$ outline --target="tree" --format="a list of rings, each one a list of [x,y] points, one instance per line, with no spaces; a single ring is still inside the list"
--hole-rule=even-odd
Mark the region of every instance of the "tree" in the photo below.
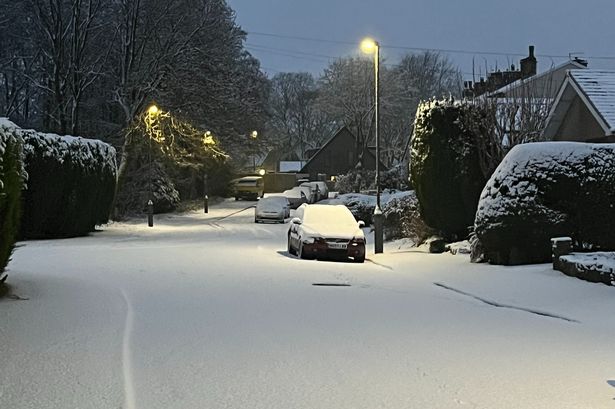
[[[271,91],[269,100],[270,118],[270,126],[275,134],[278,144],[285,147],[286,152],[299,152],[301,159],[305,158],[305,153],[307,149],[320,147],[334,130],[334,124],[318,103],[319,89],[313,76],[308,73],[278,73],[271,81]]]

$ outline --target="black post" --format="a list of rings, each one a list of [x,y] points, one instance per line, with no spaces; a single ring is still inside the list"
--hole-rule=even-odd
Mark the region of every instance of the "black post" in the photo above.
[[[376,172],[375,179],[377,199],[376,205],[373,216],[374,228],[374,238],[375,252],[376,254],[383,253],[383,228],[384,216],[381,210],[381,197],[380,174],[380,154],[379,115],[380,102],[379,75],[379,58],[380,46],[377,42],[374,57],[374,68],[375,66],[374,78],[375,90],[374,88],[375,104],[375,128],[376,150]]]
[[[203,190],[204,196],[204,213],[208,214],[208,176],[206,173],[204,176],[203,182],[203,186],[204,192]]]
[[[154,208],[152,200],[149,200],[147,205],[148,209],[148,225],[149,227],[153,227],[153,218]]]

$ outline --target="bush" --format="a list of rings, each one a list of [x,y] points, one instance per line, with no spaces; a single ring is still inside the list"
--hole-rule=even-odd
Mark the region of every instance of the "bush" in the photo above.
[[[456,239],[467,236],[469,228],[473,223],[480,193],[486,181],[479,164],[478,151],[475,135],[462,124],[461,119],[470,111],[478,108],[446,100],[444,101],[429,101],[420,104],[417,111],[411,146],[411,181],[420,205],[420,211],[428,225],[438,230],[450,239]]]
[[[495,264],[520,264],[546,262],[551,260],[551,237],[572,236],[577,249],[590,248],[601,250],[615,250],[615,220],[613,207],[615,203],[615,160],[615,144],[593,144],[562,142],[547,142],[519,145],[514,147],[499,165],[482,192],[475,222],[475,232],[481,244],[486,260]]]
[[[24,194],[23,207],[23,215],[21,221],[21,238],[28,239],[69,237],[83,235],[94,230],[96,225],[107,223],[115,192],[117,170],[116,166],[115,149],[101,141],[76,137],[38,133],[34,131],[15,128],[16,132],[23,138],[26,170],[28,174],[28,187]]]
[[[7,124],[0,122],[0,278],[4,270],[10,259],[18,233],[20,216],[21,200],[21,194],[24,181],[26,176],[23,169],[22,142],[21,138],[13,132]]]
[[[344,175],[337,176],[334,189],[341,194],[354,193],[358,193],[364,190],[376,190],[375,181],[375,171],[361,171],[353,170]]]
[[[116,209],[119,216],[125,216],[141,214],[147,212],[147,203],[151,199],[154,205],[154,213],[165,213],[175,210],[180,201],[180,195],[171,179],[167,173],[164,166],[158,161],[152,161],[151,168],[149,162],[141,163],[135,161],[125,175],[121,188],[118,193],[116,203]]]
[[[430,237],[436,234],[436,231],[427,226],[421,217],[418,200],[414,192],[410,192],[406,196],[393,198],[383,206],[383,213],[385,217],[384,226],[384,233],[387,240],[393,240],[403,238],[410,238],[417,246]]]

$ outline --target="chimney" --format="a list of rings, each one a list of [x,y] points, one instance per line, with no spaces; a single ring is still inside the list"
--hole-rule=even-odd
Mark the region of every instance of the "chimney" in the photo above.
[[[534,46],[529,46],[529,56],[525,58],[520,61],[521,75],[524,79],[532,76],[537,74],[537,61],[534,55]]]

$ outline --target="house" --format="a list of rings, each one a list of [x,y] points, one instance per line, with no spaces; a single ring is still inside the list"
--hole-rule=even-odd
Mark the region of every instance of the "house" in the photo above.
[[[536,75],[537,65],[537,61],[534,55],[534,46],[529,46],[529,55],[520,61],[520,69],[516,70],[514,65],[511,65],[510,70],[498,71],[491,72],[487,75],[487,79],[481,78],[479,82],[465,81],[463,96],[467,98],[474,98],[494,91],[518,80],[521,80]]]
[[[327,178],[347,173],[355,168],[360,159],[362,162],[362,167],[366,170],[375,170],[376,160],[375,155],[371,149],[363,149],[359,145],[355,136],[345,125],[337,131],[321,148],[312,155],[301,171],[301,173],[309,174],[312,180],[322,179],[323,175]],[[380,169],[385,171],[384,165],[380,161]]]
[[[480,82],[464,81],[464,97],[469,98],[484,96],[491,98],[505,98],[505,99],[522,97],[541,98],[554,98],[568,70],[587,68],[587,61],[575,58],[553,67],[537,75],[538,62],[534,54],[535,46],[529,46],[529,56],[520,60],[520,68],[516,69],[512,64],[509,70],[491,72],[487,75],[487,79],[481,78]]]
[[[567,61],[551,68],[539,74],[517,80],[491,92],[487,96],[491,98],[502,98],[506,99],[517,98],[551,99],[555,98],[558,91],[565,78],[568,71],[572,70],[587,69],[587,61],[576,58]]]
[[[615,142],[615,71],[599,70],[572,70],[567,73],[564,82],[560,88],[548,117],[543,136],[546,140],[563,141],[604,142]]]

